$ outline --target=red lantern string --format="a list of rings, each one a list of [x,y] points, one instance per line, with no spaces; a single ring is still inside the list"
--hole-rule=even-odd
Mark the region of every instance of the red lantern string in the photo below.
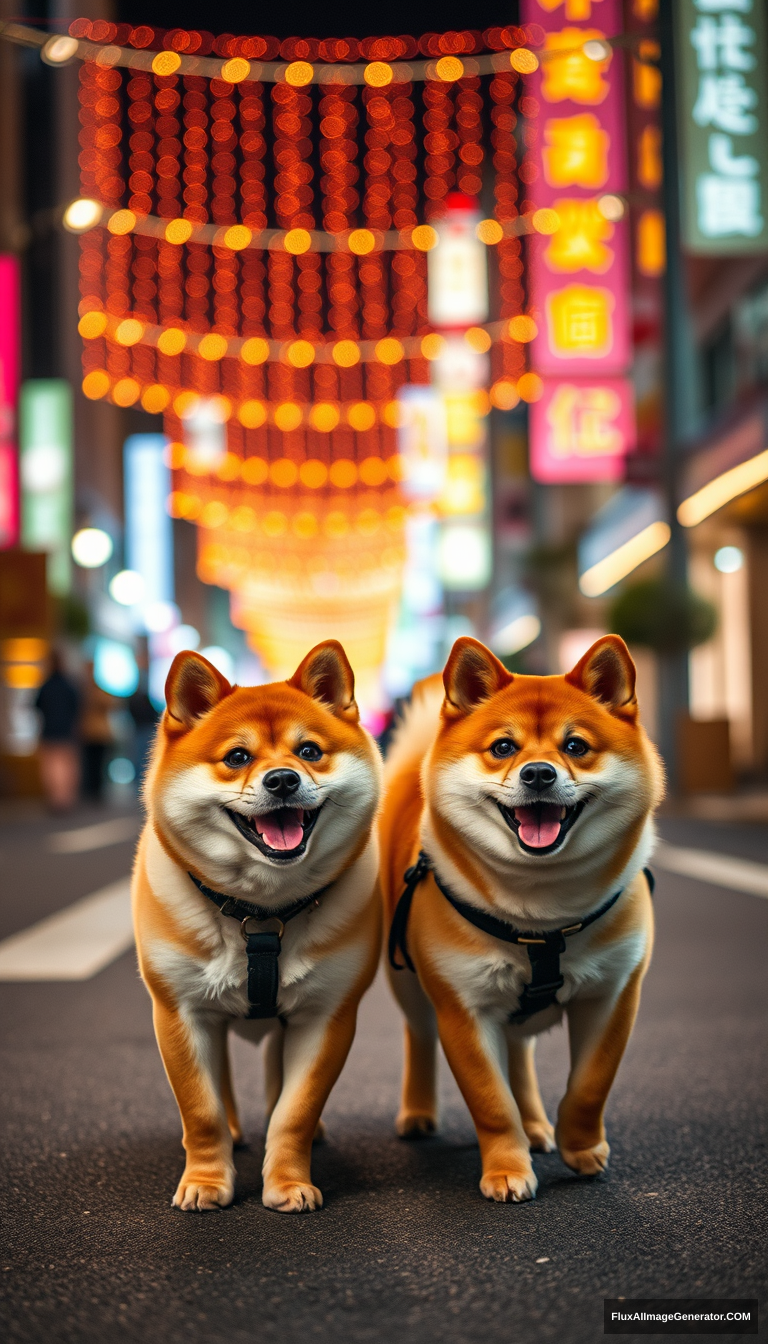
[[[354,137],[358,119],[358,112],[354,105],[355,89],[351,87],[335,86],[332,92],[321,98],[319,106],[321,139],[320,144],[320,160],[324,173],[320,183],[323,194],[322,205],[325,229],[330,233],[342,232],[352,226],[354,214],[359,204],[359,193],[353,188],[359,177],[359,171],[354,161],[357,154],[357,144]]]
[[[415,143],[414,104],[411,97],[412,85],[407,83],[394,86],[391,107],[395,122],[390,134],[390,144],[392,188],[392,223],[396,229],[405,229],[417,225],[419,221],[417,212],[418,192],[416,185],[417,170],[416,166],[417,148]]]
[[[482,188],[482,165],[484,158],[484,151],[480,143],[483,131],[482,122],[483,99],[479,91],[482,83],[478,77],[467,77],[460,81],[456,98],[456,126],[460,143],[458,153],[457,183],[458,189],[471,196],[479,196]]]
[[[385,230],[391,226],[392,220],[390,207],[391,195],[391,184],[389,176],[391,157],[389,153],[390,133],[395,127],[395,119],[390,102],[390,90],[366,89],[361,96],[366,109],[369,129],[365,132],[365,140],[368,150],[363,161],[367,176],[363,205],[363,209],[369,228]]]
[[[329,324],[339,339],[356,338],[359,334],[356,317],[358,293],[355,284],[354,270],[355,260],[350,254],[340,253],[331,253],[327,259],[328,289],[329,310],[328,314]]]
[[[240,191],[243,203],[242,223],[256,232],[267,226],[267,197],[265,183],[265,167],[263,161],[266,150],[266,141],[263,134],[266,122],[263,99],[263,84],[251,82],[241,94],[239,112],[241,129],[240,138],[240,148],[242,159],[240,170]]]
[[[200,223],[207,223],[208,130],[207,99],[208,81],[201,77],[187,76],[184,80],[184,164],[183,179],[185,185],[183,195],[185,204],[184,217]]]
[[[211,119],[210,133],[213,152],[210,162],[212,174],[212,191],[211,214],[216,224],[228,226],[236,223],[235,200],[236,181],[234,177],[236,162],[233,151],[237,146],[237,137],[232,126],[237,110],[233,97],[234,86],[225,80],[213,79],[210,83],[210,95],[213,100],[210,107]]]
[[[298,276],[297,283],[299,292],[298,299],[299,314],[297,324],[297,328],[300,334],[311,341],[322,341],[322,277],[320,256],[315,253],[306,253],[297,257]]]
[[[517,80],[513,73],[496,76],[491,82],[489,90],[494,104],[491,111],[491,117],[494,127],[490,138],[494,148],[493,163],[496,171],[494,180],[495,216],[502,222],[514,219],[518,215],[516,174],[517,164],[517,146],[514,134],[517,118],[512,105],[515,97]]]
[[[429,218],[442,213],[444,198],[454,184],[455,176],[454,172],[455,150],[459,143],[459,137],[450,127],[453,111],[453,103],[447,86],[441,82],[429,81],[424,84],[423,97],[425,109],[423,120],[426,133],[424,139],[426,179],[423,190],[428,199],[427,214]]]
[[[180,156],[181,152],[180,125],[177,114],[181,100],[177,88],[179,81],[175,75],[155,78],[156,91],[154,102],[157,115],[155,121],[155,133],[157,137],[156,155],[157,159],[156,167],[157,179],[156,187],[157,203],[156,210],[159,217],[169,219],[176,218],[180,214],[178,201],[180,189]]]
[[[315,225],[314,215],[309,211],[315,195],[309,185],[313,177],[313,171],[308,159],[312,149],[311,134],[312,126],[309,115],[313,104],[308,94],[301,93],[288,84],[275,84],[272,90],[274,135],[274,160],[277,172],[274,185],[276,189],[275,210],[278,227],[289,229],[296,228],[313,229]]]
[[[294,322],[293,258],[286,253],[270,252],[268,259],[270,308],[269,313],[270,326],[273,337],[278,340],[288,340],[294,334]]]

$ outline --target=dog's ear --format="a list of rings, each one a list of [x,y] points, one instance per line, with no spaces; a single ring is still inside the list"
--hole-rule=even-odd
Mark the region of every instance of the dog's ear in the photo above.
[[[292,677],[288,680],[288,684],[319,702],[336,716],[353,723],[359,722],[359,711],[354,695],[354,674],[342,645],[337,640],[327,640],[314,647],[306,656]]]
[[[461,637],[455,642],[443,673],[443,679],[446,696],[442,712],[449,717],[469,714],[499,691],[512,683],[513,677],[496,657],[481,643],[473,638]]]
[[[232,693],[233,687],[208,660],[196,652],[185,651],[176,655],[170,669],[165,686],[165,694],[168,713],[175,722],[172,726],[182,725],[186,729],[192,728],[194,724],[213,709],[219,702]]]
[[[637,710],[635,665],[623,640],[618,635],[607,635],[594,643],[572,670],[566,676],[565,680],[606,706],[609,711],[622,717],[635,717]]]

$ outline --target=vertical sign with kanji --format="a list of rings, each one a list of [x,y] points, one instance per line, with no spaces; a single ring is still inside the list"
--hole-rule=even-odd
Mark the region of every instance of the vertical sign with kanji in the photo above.
[[[675,47],[683,184],[683,243],[690,251],[701,254],[738,255],[768,250],[768,61],[765,0],[675,0]]]
[[[532,347],[532,365],[544,379],[544,393],[531,412],[531,472],[537,480],[551,482],[620,479],[625,455],[634,443],[634,408],[631,384],[623,377],[631,362],[629,222],[621,199],[627,188],[622,49],[612,41],[622,34],[622,0],[523,0],[521,18],[542,33],[538,71],[527,79],[536,113],[529,115],[525,135],[536,165],[527,179],[536,233],[531,236],[528,257],[531,306],[539,330]]]
[[[20,275],[18,257],[0,254],[0,550],[17,545],[19,519],[18,500],[17,425],[17,405],[20,370]]]

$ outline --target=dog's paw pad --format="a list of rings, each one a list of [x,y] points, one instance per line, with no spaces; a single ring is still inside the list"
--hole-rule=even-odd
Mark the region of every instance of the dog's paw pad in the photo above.
[[[232,1203],[234,1196],[234,1183],[230,1180],[213,1181],[202,1178],[198,1179],[183,1177],[172,1200],[172,1206],[185,1211],[209,1211],[226,1207]]]
[[[480,1184],[481,1193],[488,1199],[498,1202],[524,1202],[536,1198],[537,1180],[532,1170],[528,1172],[490,1172],[483,1175]]]
[[[555,1151],[556,1145],[554,1127],[548,1122],[530,1122],[523,1125],[529,1141],[531,1151],[536,1152],[550,1153]]]
[[[320,1189],[310,1184],[286,1182],[265,1187],[262,1197],[262,1201],[265,1207],[283,1213],[299,1213],[320,1209],[324,1203]]]
[[[437,1129],[437,1122],[434,1115],[426,1113],[404,1112],[397,1117],[396,1124],[396,1132],[401,1139],[419,1139],[427,1137],[435,1133]]]
[[[597,1176],[607,1168],[610,1151],[609,1145],[605,1140],[590,1148],[582,1149],[570,1149],[560,1145],[560,1154],[562,1159],[567,1166],[582,1176]]]

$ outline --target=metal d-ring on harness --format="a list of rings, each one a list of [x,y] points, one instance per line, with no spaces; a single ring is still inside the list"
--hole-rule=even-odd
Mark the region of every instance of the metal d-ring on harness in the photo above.
[[[216,904],[222,914],[235,918],[240,922],[240,931],[246,946],[247,966],[248,1019],[269,1019],[278,1016],[277,998],[279,987],[278,961],[285,924],[310,906],[319,904],[320,897],[329,889],[330,883],[312,894],[276,911],[265,910],[249,902],[226,896],[208,887],[190,872],[189,876],[200,892]],[[273,926],[250,931],[249,921]]]
[[[560,957],[566,950],[566,939],[587,927],[610,910],[622,894],[623,888],[616,892],[602,905],[577,923],[549,932],[524,932],[516,929],[508,923],[461,900],[441,881],[425,851],[420,851],[416,864],[409,868],[404,875],[406,885],[397,905],[391,926],[388,950],[390,965],[396,970],[415,969],[407,949],[407,927],[411,904],[417,887],[431,871],[439,889],[456,911],[476,927],[502,941],[526,946],[532,971],[531,980],[523,987],[517,1011],[510,1014],[508,1021],[514,1024],[523,1023],[535,1014],[557,1003],[557,994],[565,981],[560,969]],[[643,871],[653,894],[655,882],[653,875],[647,867]],[[398,952],[402,953],[403,963],[397,961]]]

